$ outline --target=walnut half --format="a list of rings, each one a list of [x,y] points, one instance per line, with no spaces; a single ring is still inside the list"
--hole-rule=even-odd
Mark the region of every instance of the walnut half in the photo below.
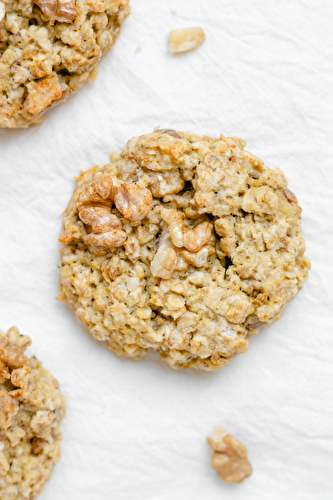
[[[127,235],[119,218],[110,211],[113,203],[125,219],[131,220],[134,224],[139,224],[142,219],[146,217],[150,210],[152,205],[152,195],[149,190],[138,186],[120,181],[115,175],[110,174],[101,176],[96,180],[81,189],[76,190],[74,198],[79,217],[84,224],[88,226],[87,231],[88,234],[84,237],[84,241],[91,246],[94,252],[98,254],[103,254],[112,248],[121,246],[126,242]],[[60,243],[69,241],[63,237],[59,239]]]
[[[45,17],[52,21],[57,21],[61,22],[68,23],[72,22],[75,18],[77,14],[77,9],[75,4],[75,0],[34,0],[34,2],[41,10]]]
[[[208,444],[212,448],[213,452],[211,463],[212,468],[216,471],[218,476],[226,483],[239,483],[251,475],[252,471],[252,468],[248,460],[246,447],[236,438],[232,435],[223,427],[217,427],[207,439]]]

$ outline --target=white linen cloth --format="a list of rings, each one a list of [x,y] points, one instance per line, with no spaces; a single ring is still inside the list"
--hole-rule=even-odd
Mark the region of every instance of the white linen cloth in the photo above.
[[[243,500],[329,500],[333,491],[332,288],[333,278],[332,249],[333,245],[332,34],[333,3],[329,0],[278,0],[205,0],[132,0],[132,12],[114,49],[101,62],[97,82],[89,84],[66,102],[47,114],[43,125],[21,130],[0,130],[0,329],[5,330],[14,324],[34,341],[28,353],[35,353],[58,379],[63,393],[68,397],[68,417],[63,423],[62,458],[40,500],[204,500],[230,499]],[[265,161],[267,167],[283,169],[303,209],[303,231],[312,265],[308,282],[278,322],[250,340],[249,352],[234,359],[227,368],[213,373],[173,370],[153,355],[138,362],[116,357],[86,333],[70,309],[55,300],[57,293],[59,236],[62,214],[74,189],[73,177],[97,163],[108,163],[110,152],[119,151],[130,137],[150,132],[157,126],[213,135],[236,135],[247,141],[247,148]],[[223,425],[247,446],[254,474],[241,485],[224,485],[210,467],[211,452],[204,438],[218,425]],[[168,53],[168,30],[201,25],[208,39],[197,51],[177,56]]]

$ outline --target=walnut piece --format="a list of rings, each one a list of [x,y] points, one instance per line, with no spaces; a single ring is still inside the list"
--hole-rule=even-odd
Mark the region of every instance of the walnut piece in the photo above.
[[[285,189],[283,192],[286,197],[287,198],[289,202],[296,203],[297,205],[298,201],[296,197],[293,192],[288,189]]]
[[[41,10],[45,17],[52,21],[57,21],[65,23],[69,23],[73,21],[77,14],[77,8],[74,0],[34,0],[34,2]]]
[[[236,438],[232,435],[223,427],[216,427],[211,436],[206,439],[213,452],[211,463],[212,468],[216,471],[218,476],[226,483],[240,483],[246,478],[250,476],[252,472],[252,468],[248,460],[246,447]]]
[[[152,195],[149,190],[138,186],[134,184],[130,184],[122,183],[121,187],[115,191],[114,201],[117,208],[123,215],[125,219],[128,219],[137,224],[149,213],[152,205]]]
[[[26,102],[26,109],[31,113],[37,115],[47,107],[53,101],[59,99],[62,95],[62,91],[58,77],[55,73],[50,76],[43,78],[39,80],[33,81],[27,84],[28,92],[28,96]]]
[[[207,266],[207,260],[209,256],[215,254],[215,247],[212,245],[207,245],[196,252],[191,252],[182,249],[178,251],[178,256],[186,261],[196,267],[203,267]]]
[[[107,250],[113,247],[118,247],[124,244],[127,234],[122,228],[121,222],[117,216],[111,213],[111,209],[107,207],[95,206],[89,206],[87,207],[82,207],[79,211],[79,216],[82,221],[91,227],[92,232],[86,236],[86,240],[97,253],[103,253]]]
[[[79,216],[82,221],[86,224],[91,226],[93,233],[100,234],[110,230],[119,229],[123,228],[121,222],[117,216],[111,213],[111,211],[108,207],[94,206],[89,206],[87,207],[82,207],[79,211]]]
[[[110,174],[101,176],[84,188],[75,192],[75,203],[77,208],[94,203],[99,203],[111,207],[114,203],[119,212],[123,214],[124,218],[136,223],[139,223],[142,219],[146,217],[150,210],[152,205],[152,195],[149,190],[138,186],[134,184],[130,184],[119,181],[114,174]]]
[[[131,235],[130,234],[125,243],[125,252],[127,257],[134,263],[139,259],[140,255],[140,246],[139,242],[135,236]]]
[[[205,41],[206,37],[204,32],[201,27],[194,27],[190,28],[178,30],[174,30],[170,31],[169,36],[170,42],[169,51],[172,53],[178,53],[187,51],[192,50],[197,48]]]
[[[23,355],[21,350],[17,347],[10,344],[6,338],[0,338],[0,383],[10,378],[10,370],[20,368],[24,365],[26,361],[26,357]]]
[[[161,214],[163,219],[168,225],[170,228],[171,239],[173,244],[178,248],[184,247],[187,250],[191,252],[197,252],[205,245],[209,242],[213,231],[213,225],[209,222],[206,221],[201,223],[192,229],[188,228],[185,228],[184,219],[184,214],[181,213],[174,210],[163,209]]]
[[[157,131],[161,132],[159,133],[166,134],[175,138],[181,139],[181,137],[175,130],[169,129],[162,129]]]
[[[19,403],[5,390],[0,390],[0,427],[7,430],[10,426],[14,417],[18,411]]]
[[[151,263],[151,271],[153,277],[159,277],[165,279],[170,279],[174,271],[177,255],[176,251],[171,241],[170,232],[169,230],[164,230],[161,236],[158,249]]]
[[[126,232],[122,228],[122,224],[118,217],[110,211],[113,202],[119,211],[126,218],[137,224],[149,213],[152,205],[152,195],[149,190],[138,186],[134,184],[129,184],[119,181],[114,174],[108,174],[100,177],[81,190],[77,190],[75,194],[75,203],[79,211],[79,217],[85,225],[90,226],[91,232],[85,237],[85,241],[91,246],[96,253],[103,254],[112,247],[118,247],[123,245],[127,236]]]

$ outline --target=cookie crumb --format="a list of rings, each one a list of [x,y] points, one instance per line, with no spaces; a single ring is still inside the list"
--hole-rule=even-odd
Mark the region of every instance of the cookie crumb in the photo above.
[[[193,50],[197,48],[205,41],[206,37],[204,32],[201,27],[195,27],[183,29],[170,31],[169,36],[170,42],[169,51],[172,53],[179,53],[188,51]]]
[[[135,55],[136,54],[140,53],[142,49],[140,48],[142,47],[137,47],[135,51]]]
[[[211,466],[216,472],[220,479],[227,483],[239,483],[241,482],[252,474],[252,468],[248,460],[246,447],[236,438],[232,435],[223,427],[216,427],[210,437],[207,438],[207,442],[213,451],[211,462]]]
[[[177,12],[178,11],[174,8],[171,8],[171,13],[175,15]]]

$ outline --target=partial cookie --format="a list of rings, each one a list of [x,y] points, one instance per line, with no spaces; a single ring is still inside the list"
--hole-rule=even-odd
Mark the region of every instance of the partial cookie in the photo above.
[[[35,357],[29,358],[24,355],[24,351],[31,343],[30,338],[19,334],[18,329],[14,327],[8,330],[7,334],[0,331],[0,496],[1,500],[33,500],[43,489],[60,457],[60,444],[61,439],[60,422],[65,416],[66,400],[59,392],[57,380],[42,365]]]
[[[192,367],[210,370],[222,367],[231,358],[247,350],[249,337],[279,318],[292,298],[296,295],[306,280],[310,264],[304,256],[305,244],[301,234],[301,210],[294,195],[287,188],[287,183],[282,170],[268,170],[262,161],[244,149],[245,143],[240,139],[231,137],[215,139],[190,133],[165,130],[130,139],[120,156],[112,153],[112,163],[92,168],[78,177],[76,190],[65,213],[61,239],[60,300],[67,302],[96,339],[105,341],[114,353],[137,357],[153,348],[172,366]]]
[[[211,463],[212,468],[216,471],[217,475],[226,483],[239,483],[241,482],[252,474],[252,468],[248,460],[246,447],[236,438],[232,435],[223,427],[216,427],[211,436],[206,439],[213,452]]]
[[[96,67],[102,56],[111,49],[120,33],[121,25],[129,14],[130,10],[127,0],[0,0],[0,128],[18,128],[40,123],[43,119],[43,114],[56,105],[66,100],[68,96],[82,87]]]

